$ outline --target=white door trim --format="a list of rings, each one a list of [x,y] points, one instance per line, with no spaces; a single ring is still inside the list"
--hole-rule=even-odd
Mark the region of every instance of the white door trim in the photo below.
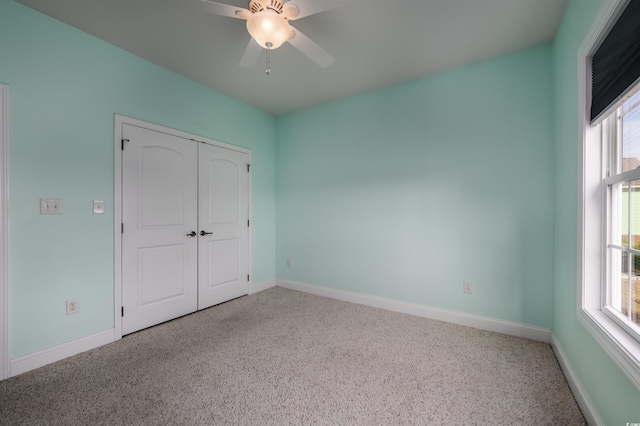
[[[122,295],[122,236],[121,232],[122,216],[122,197],[123,193],[122,182],[122,144],[123,138],[122,133],[124,124],[128,124],[190,140],[241,152],[248,154],[250,165],[252,161],[252,154],[250,150],[197,135],[192,134],[124,116],[115,114],[114,148],[114,330],[114,340],[122,339],[122,321],[121,317]],[[252,204],[251,172],[249,178],[248,200],[249,218],[251,220]],[[248,244],[249,248],[249,271],[252,271],[252,232],[249,232]]]
[[[8,107],[9,87],[0,83],[0,381],[9,377],[9,304],[8,259],[8,221],[9,191],[8,171],[9,163],[8,157],[9,149],[9,114]]]

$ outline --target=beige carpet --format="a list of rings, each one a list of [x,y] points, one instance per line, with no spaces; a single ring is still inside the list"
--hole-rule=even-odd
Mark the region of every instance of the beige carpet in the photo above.
[[[542,343],[343,302],[275,287],[124,337],[122,340],[22,375],[0,382],[0,425],[406,425],[582,425],[586,423],[563,376],[550,346]]]

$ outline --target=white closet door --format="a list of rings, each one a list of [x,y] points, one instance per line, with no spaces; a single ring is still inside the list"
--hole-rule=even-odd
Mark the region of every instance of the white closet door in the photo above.
[[[127,334],[197,310],[197,252],[198,248],[197,223],[197,144],[181,138],[124,123],[123,136],[128,141],[124,143],[123,162],[122,214],[124,231],[122,235],[122,303],[124,311],[122,322],[122,333]]]
[[[249,224],[248,219],[248,169],[249,157],[247,153],[205,144],[199,144],[199,247],[198,310],[247,294],[249,290],[248,247]]]

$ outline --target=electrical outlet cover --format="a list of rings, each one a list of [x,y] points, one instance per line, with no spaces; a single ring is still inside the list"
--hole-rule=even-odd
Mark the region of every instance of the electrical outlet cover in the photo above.
[[[70,299],[66,301],[66,311],[67,315],[70,315],[75,314],[79,312],[79,300],[77,299]]]

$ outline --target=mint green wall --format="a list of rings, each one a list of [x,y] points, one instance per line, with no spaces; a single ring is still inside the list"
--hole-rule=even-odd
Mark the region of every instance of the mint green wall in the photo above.
[[[277,274],[280,278],[548,328],[552,326],[553,110],[551,48],[547,45],[277,118]],[[462,294],[463,280],[474,283],[474,295]],[[291,258],[292,268],[286,268],[286,259]]]
[[[11,130],[10,147],[10,272],[11,357],[21,356],[113,327],[113,114],[118,113],[245,147],[253,151],[253,281],[257,283],[277,277],[544,327],[552,328],[605,425],[623,424],[640,420],[640,394],[576,320],[577,219],[577,50],[604,0],[572,0],[555,44],[532,49],[274,119],[268,115],[194,83],[9,0],[0,0],[0,82],[10,85]],[[39,216],[38,201],[41,197],[63,198],[63,216]],[[65,298],[79,297],[81,314],[67,317],[64,312]],[[91,215],[92,199],[107,200],[107,215]],[[462,280],[474,282],[474,295],[462,294]]]
[[[2,23],[0,31],[0,82],[10,85],[10,357],[16,357],[102,331],[113,327],[114,233],[114,161],[113,146],[115,113],[140,119],[251,149],[253,154],[253,283],[275,279],[274,261],[275,233],[275,121],[273,117],[174,74],[73,28],[9,0],[0,0]],[[42,197],[63,199],[64,214],[60,216],[40,216],[38,200]],[[80,315],[65,315],[65,299],[75,297],[80,299]],[[107,214],[100,216],[92,215],[92,199],[106,200]]]
[[[556,115],[554,251],[554,279],[553,332],[565,351],[573,367],[605,425],[623,425],[627,422],[640,422],[640,393],[576,319],[577,295],[577,264],[578,172],[578,93],[577,52],[605,0],[572,0],[565,14],[562,25],[553,47]]]

